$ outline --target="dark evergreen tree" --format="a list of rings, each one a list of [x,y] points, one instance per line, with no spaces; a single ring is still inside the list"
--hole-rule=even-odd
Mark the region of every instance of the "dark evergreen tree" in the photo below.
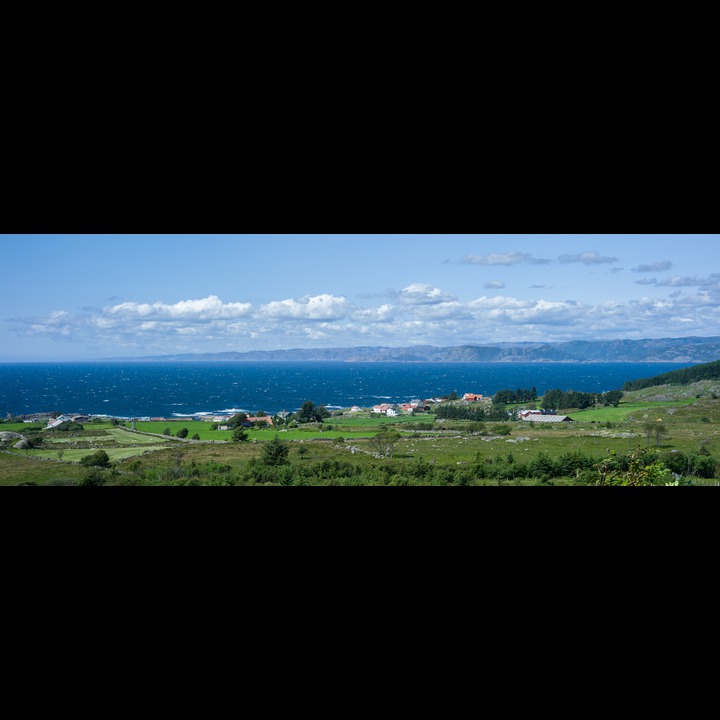
[[[289,447],[287,443],[281,441],[276,434],[272,439],[264,444],[262,455],[262,462],[267,465],[275,466],[288,464]]]

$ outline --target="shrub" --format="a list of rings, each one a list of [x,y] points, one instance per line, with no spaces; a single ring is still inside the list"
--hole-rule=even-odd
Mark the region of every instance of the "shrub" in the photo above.
[[[496,435],[506,436],[511,434],[511,429],[508,425],[497,424],[492,427],[492,433]]]
[[[200,436],[197,433],[192,436],[192,440],[200,440]]]
[[[93,468],[86,473],[80,481],[80,486],[98,486],[104,483],[106,480],[101,470],[96,468]]]
[[[187,437],[188,433],[188,429],[186,428],[182,428],[176,432],[176,437],[183,439]]]
[[[172,432],[170,428],[168,427],[166,427],[163,431],[163,435],[170,436],[172,435]]]
[[[101,467],[106,468],[110,467],[110,458],[104,450],[98,450],[97,452],[83,457],[80,461],[81,465],[89,467]]]

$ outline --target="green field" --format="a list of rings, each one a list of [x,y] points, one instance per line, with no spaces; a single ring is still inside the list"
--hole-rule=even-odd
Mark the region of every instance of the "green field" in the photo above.
[[[145,445],[137,448],[123,448],[105,447],[103,448],[112,462],[113,461],[130,458],[150,451],[166,449],[166,445]],[[78,462],[84,457],[92,454],[96,450],[80,449],[63,450],[62,462]],[[57,450],[31,449],[30,450],[16,451],[19,455],[31,457],[36,457],[53,459],[57,458]]]
[[[230,441],[232,436],[232,431],[228,431],[210,430],[212,423],[208,422],[190,420],[181,422],[175,421],[166,421],[158,422],[150,421],[144,422],[142,421],[136,422],[135,426],[137,431],[157,434],[161,436],[166,428],[170,428],[172,437],[176,436],[177,432],[183,428],[188,430],[187,439],[192,438],[194,434],[198,434],[201,440],[221,440]]]
[[[683,400],[652,402],[620,402],[619,407],[606,407],[572,411],[571,416],[576,422],[622,422],[631,417],[641,419],[644,414],[661,410],[667,407],[676,407],[690,405],[697,401],[693,398]]]
[[[282,430],[264,427],[248,430],[248,443],[230,443],[232,431],[211,431],[210,423],[187,421],[180,422],[136,423],[138,430],[154,432],[159,435],[145,435],[107,424],[89,424],[86,430],[75,432],[41,432],[45,444],[39,449],[0,453],[0,484],[80,484],[92,472],[76,463],[101,448],[107,452],[115,469],[102,471],[106,484],[282,484],[493,484],[534,485],[542,478],[555,484],[573,484],[580,477],[571,457],[585,457],[583,483],[593,476],[588,467],[613,453],[620,457],[641,446],[668,458],[690,458],[680,469],[699,458],[720,458],[720,400],[685,387],[676,391],[664,387],[656,403],[647,399],[647,390],[628,394],[619,406],[580,411],[557,411],[574,417],[574,423],[540,425],[518,421],[480,425],[461,421],[434,422],[432,431],[409,430],[407,425],[432,423],[433,415],[391,418],[367,415],[328,418],[324,424]],[[262,464],[264,446],[275,437],[283,441],[289,450],[289,465],[273,469]],[[370,438],[388,428],[402,433],[389,456],[377,458]],[[221,440],[226,442],[181,442],[161,434],[169,426],[174,434],[184,426],[190,439],[197,432],[203,440]],[[661,418],[669,434],[659,437],[647,434],[647,420]],[[695,476],[688,473],[694,485],[715,485],[720,481],[711,475]],[[62,462],[49,462],[40,458],[56,460],[58,451],[63,451]],[[506,427],[510,435],[498,435],[497,426]],[[549,471],[540,470],[546,465],[562,469]]]

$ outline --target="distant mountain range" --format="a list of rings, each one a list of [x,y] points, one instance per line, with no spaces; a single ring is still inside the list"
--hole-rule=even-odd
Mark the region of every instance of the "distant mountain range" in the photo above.
[[[500,343],[489,345],[466,345],[451,347],[439,347],[428,345],[401,347],[370,347],[264,350],[240,352],[203,353],[104,359],[110,361],[174,362],[322,361],[359,362],[659,362],[702,363],[720,359],[720,337],[687,337],[677,338],[630,340],[573,341],[558,343]]]

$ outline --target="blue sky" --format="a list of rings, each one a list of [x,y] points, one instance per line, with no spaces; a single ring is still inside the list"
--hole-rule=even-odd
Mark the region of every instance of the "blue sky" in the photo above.
[[[621,339],[720,335],[720,235],[0,235],[2,260],[0,360],[82,360],[105,357],[312,347],[490,344],[495,342]]]

